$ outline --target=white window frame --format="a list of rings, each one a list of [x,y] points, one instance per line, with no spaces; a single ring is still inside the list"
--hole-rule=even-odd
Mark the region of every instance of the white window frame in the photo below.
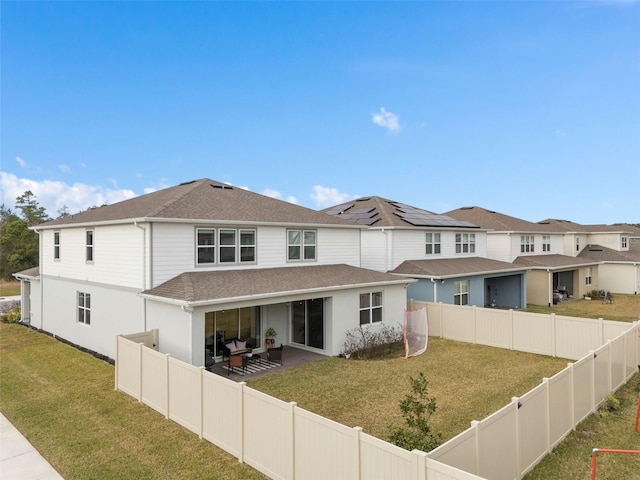
[[[592,283],[592,267],[586,267],[585,284],[587,285],[591,285]]]
[[[360,303],[359,308],[359,319],[360,325],[370,325],[374,323],[381,323],[383,319],[383,291],[376,291],[374,292],[361,293],[359,298]]]
[[[549,235],[543,235],[542,238],[542,251],[545,252],[550,252],[551,250],[551,236]]]
[[[426,232],[425,237],[425,245],[426,243],[425,252],[426,255],[437,255],[441,254],[441,234],[438,232]]]
[[[317,230],[295,229],[287,229],[287,261],[292,262],[316,261],[317,257]],[[291,237],[296,234],[295,238]]]
[[[93,263],[94,259],[94,229],[88,229],[85,231],[86,249],[85,260],[89,263]]]
[[[467,280],[454,281],[454,305],[469,305],[469,281]]]
[[[225,265],[236,264],[249,264],[256,263],[257,239],[257,229],[214,227],[196,227],[195,240],[195,262],[197,266]],[[211,261],[200,261],[200,251],[208,250],[211,257]],[[201,237],[201,233],[206,234],[201,239],[213,242],[199,244]],[[232,242],[228,241],[232,238]]]
[[[580,238],[578,237],[576,237],[576,252],[579,252],[580,248]]]
[[[535,236],[531,235],[521,235],[521,250],[520,248],[521,253],[533,253],[535,250]]]
[[[628,238],[624,236],[622,236],[621,239],[621,248],[625,250],[628,249]]]
[[[464,254],[471,253],[475,253],[475,233],[455,233],[455,250],[457,254],[463,253]]]
[[[77,291],[77,322],[89,326],[91,323],[91,294]]]
[[[53,256],[54,260],[60,260],[61,240],[61,232],[59,231],[54,231],[53,234],[53,241],[54,251]]]

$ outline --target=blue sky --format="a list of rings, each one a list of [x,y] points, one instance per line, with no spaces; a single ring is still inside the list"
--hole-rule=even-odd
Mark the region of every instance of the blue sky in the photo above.
[[[65,204],[71,213],[205,176],[318,210],[360,196],[377,195],[439,213],[472,204],[532,221],[553,217],[584,223],[640,222],[640,1],[559,2],[1,2],[1,112],[0,183],[3,204],[13,208],[17,196],[30,189],[52,217]]]

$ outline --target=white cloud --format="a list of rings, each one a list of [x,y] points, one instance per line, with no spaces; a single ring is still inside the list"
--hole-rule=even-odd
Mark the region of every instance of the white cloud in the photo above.
[[[261,194],[266,196],[277,199],[286,201],[293,204],[298,204],[298,203],[297,199],[293,196],[287,196],[285,199],[283,196],[279,191],[272,189],[266,189],[261,192]]]
[[[36,200],[40,206],[44,207],[48,215],[53,218],[57,216],[59,210],[66,206],[69,213],[74,213],[85,210],[90,207],[114,203],[137,196],[132,190],[124,189],[112,189],[97,185],[89,185],[81,183],[68,184],[64,182],[48,180],[40,181],[17,177],[16,175],[0,171],[0,201],[6,207],[14,210],[16,198],[29,189],[34,195]]]
[[[318,208],[323,208],[342,203],[359,197],[356,195],[352,195],[340,192],[336,188],[324,187],[320,185],[315,185],[312,189],[310,196]]]
[[[372,114],[372,122],[377,125],[387,129],[390,132],[395,133],[399,133],[401,129],[399,122],[399,116],[393,113],[388,111],[387,112],[385,108],[381,108],[379,112]]]
[[[23,159],[17,155],[16,160],[20,167],[24,168],[27,166],[27,162]]]

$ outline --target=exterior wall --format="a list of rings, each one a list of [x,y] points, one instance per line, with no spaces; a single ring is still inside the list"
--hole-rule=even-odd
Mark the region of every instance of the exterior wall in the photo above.
[[[91,228],[94,232],[93,262],[86,262],[86,234],[87,228],[66,228],[55,231],[60,231],[60,260],[54,260],[54,230],[49,229],[41,231],[41,259],[40,272],[45,275],[76,280],[116,285],[123,287],[143,289],[143,232],[132,224],[95,227]]]
[[[41,275],[42,289],[41,320],[40,328],[73,343],[115,359],[116,335],[133,333],[148,330],[143,321],[143,302],[133,290],[119,289],[93,283],[61,279]],[[90,325],[79,323],[77,317],[78,292],[91,294],[91,318]]]
[[[629,242],[628,235],[623,235],[615,233],[596,233],[598,234],[591,233],[588,238],[588,243],[598,245],[618,251],[628,251]],[[623,250],[622,247],[621,237],[623,236],[627,237],[627,248]]]
[[[551,290],[552,286],[552,282],[547,271],[543,270],[532,270],[527,272],[527,277],[526,281],[527,289],[526,293],[527,297],[527,301],[529,304],[546,306],[552,301]]]
[[[197,315],[176,305],[146,300],[146,327],[145,331],[158,328],[159,334],[159,341],[158,350],[163,353],[167,353],[178,359],[188,363],[196,361],[195,365],[204,365],[204,314]],[[193,344],[199,339],[199,348],[194,349]],[[201,321],[202,329],[196,328]]]
[[[41,297],[40,288],[41,284],[39,280],[21,280],[21,321],[30,325],[35,328],[41,328],[41,323],[42,319],[41,314]]]
[[[390,264],[387,260],[389,254],[388,251],[392,241],[390,230],[383,231],[379,230],[363,230],[361,233],[361,267],[384,272],[391,270]]]
[[[636,294],[640,293],[640,264],[636,265],[630,264],[614,264],[601,264],[598,268],[598,286],[596,288],[622,294]]]
[[[288,262],[286,256],[287,250],[286,243],[287,227],[256,227],[256,263],[203,266],[197,266],[195,256],[195,238],[196,226],[192,224],[166,223],[154,223],[152,227],[153,243],[152,264],[153,286],[158,285],[186,271],[205,270],[217,270],[265,268],[302,265],[345,264],[360,266],[360,229],[317,228],[317,260],[313,262]],[[228,226],[223,224],[209,225],[197,225],[199,226],[217,228]],[[250,225],[242,226],[235,225],[228,228],[255,228]]]
[[[512,262],[515,258],[512,251],[511,244],[511,238],[509,235],[502,233],[487,233],[487,256],[488,258],[505,262]]]

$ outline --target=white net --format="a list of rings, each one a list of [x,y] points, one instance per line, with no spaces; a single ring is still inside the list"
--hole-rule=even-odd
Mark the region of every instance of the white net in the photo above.
[[[405,350],[405,358],[421,354],[426,351],[428,342],[428,327],[427,308],[423,307],[416,310],[405,310],[404,336]]]

